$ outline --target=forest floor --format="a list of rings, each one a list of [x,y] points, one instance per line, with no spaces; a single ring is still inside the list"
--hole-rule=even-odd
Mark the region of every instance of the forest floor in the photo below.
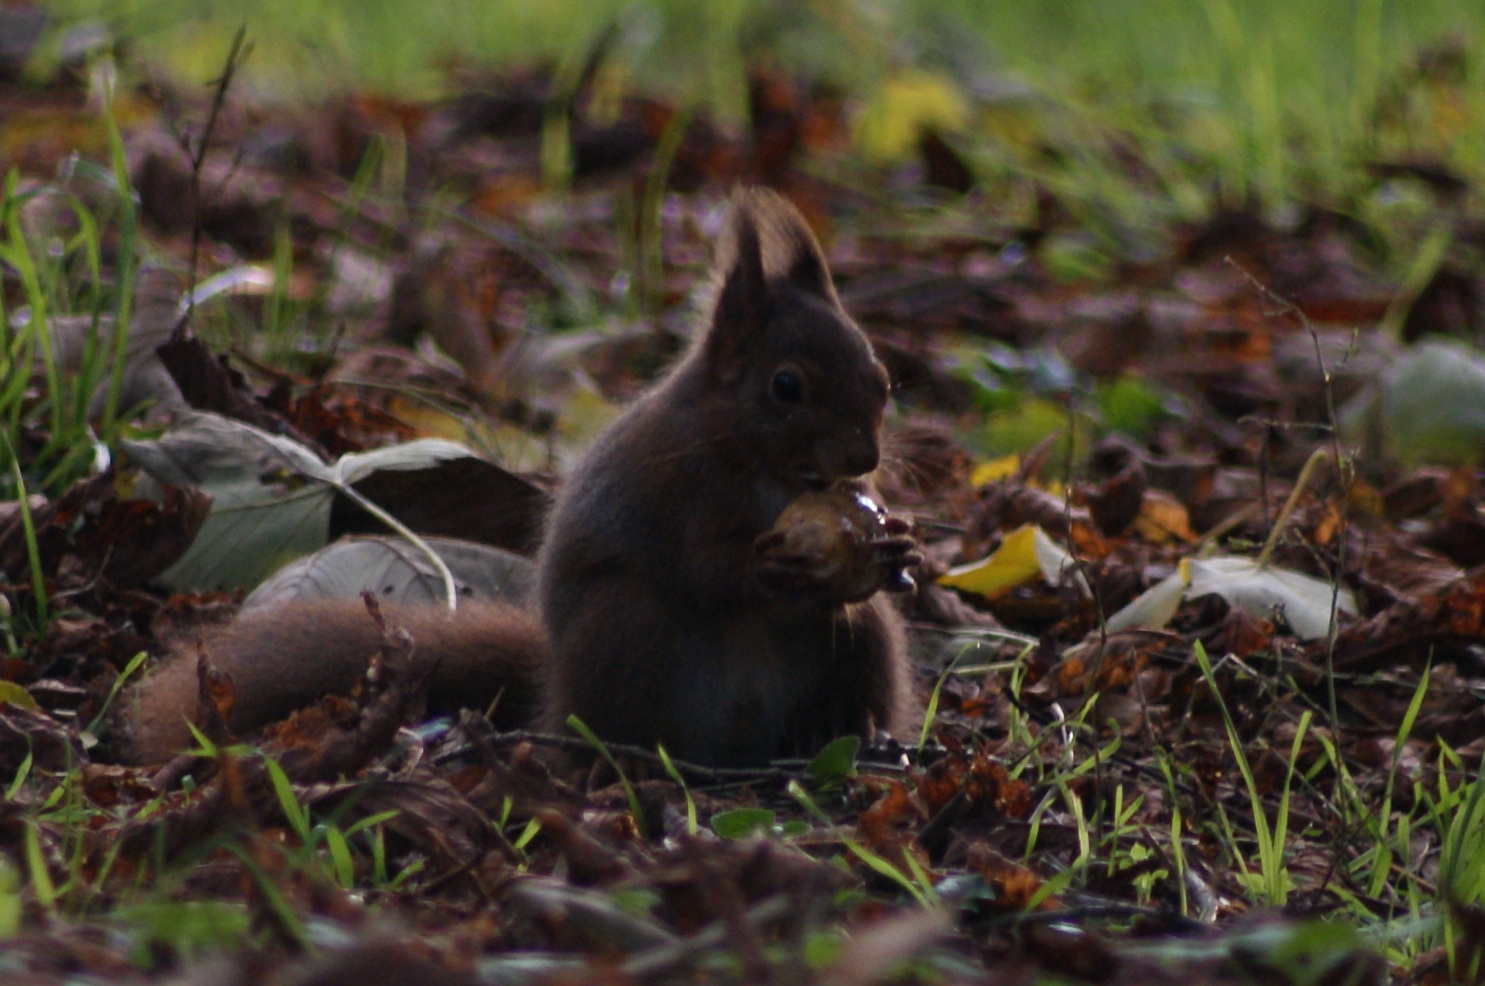
[[[1485,494],[1479,463],[1485,439],[1485,188],[1431,147],[1358,165],[1342,202],[1232,194],[1205,165],[1114,127],[1069,136],[1055,107],[982,115],[972,129],[943,116],[941,83],[904,77],[895,134],[864,134],[853,94],[761,63],[747,70],[748,126],[606,82],[603,38],[576,71],[463,72],[458,96],[430,101],[358,94],[271,109],[237,96],[230,39],[215,87],[130,83],[108,91],[103,59],[25,75],[0,45],[1,281],[8,502],[0,506],[7,653],[0,667],[0,979],[8,983],[1013,982],[1347,983],[1480,981],[1485,954]],[[413,693],[332,698],[245,746],[222,737],[166,764],[121,764],[110,712],[172,640],[222,618],[279,563],[353,533],[382,532],[342,489],[341,457],[432,436],[462,443],[492,466],[430,461],[352,476],[358,491],[420,532],[528,552],[543,503],[592,436],[680,350],[693,327],[725,201],[736,184],[769,184],[797,203],[823,242],[845,306],[868,333],[894,381],[883,498],[915,524],[926,554],[908,615],[923,719],[915,735],[741,774],[656,765],[619,784],[548,770],[541,737],[497,734],[476,714],[396,732],[367,724],[415,705]],[[1376,126],[1435,134],[1451,126],[1480,51],[1441,43],[1396,78]],[[245,424],[292,442],[337,469],[266,476]],[[163,469],[172,437],[199,450]]]

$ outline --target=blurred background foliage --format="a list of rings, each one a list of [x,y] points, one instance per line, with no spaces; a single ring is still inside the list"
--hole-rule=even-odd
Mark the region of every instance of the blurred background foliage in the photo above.
[[[850,90],[892,121],[923,113],[951,129],[997,127],[1012,134],[1028,101],[1049,101],[1081,118],[1117,125],[1138,137],[1178,135],[1189,152],[1222,158],[1230,195],[1313,187],[1363,156],[1436,151],[1460,172],[1478,176],[1485,164],[1485,73],[1480,55],[1485,29],[1485,4],[1440,0],[1102,0],[896,0],[544,0],[435,0],[413,5],[395,0],[51,0],[46,5],[68,29],[57,33],[59,45],[90,21],[182,80],[209,80],[220,68],[224,41],[242,23],[256,46],[245,75],[248,91],[263,99],[300,100],[355,91],[413,99],[456,92],[471,72],[584,59],[600,33],[615,32],[606,67],[611,83],[707,107],[720,119],[736,121],[746,112],[745,66],[766,63]],[[862,127],[877,153],[901,152],[901,142],[890,123]]]
[[[1050,195],[1080,234],[1046,245],[1046,261],[1058,277],[1103,279],[1121,262],[1143,263],[1168,249],[1171,229],[1227,211],[1257,212],[1276,229],[1292,227],[1317,207],[1352,217],[1371,232],[1374,254],[1403,280],[1432,238],[1452,239],[1440,229],[1439,192],[1473,215],[1485,174],[1485,4],[1443,0],[1001,0],[581,0],[430,0],[416,5],[390,0],[47,0],[53,23],[34,68],[40,75],[91,45],[121,46],[126,66],[145,66],[179,84],[199,86],[218,75],[230,38],[241,25],[255,47],[233,89],[238,99],[301,106],[361,95],[396,101],[436,100],[498,85],[499,75],[532,70],[551,81],[548,98],[571,98],[581,76],[587,118],[616,113],[623,97],[640,94],[736,130],[748,123],[750,70],[791,77],[844,96],[852,148],[820,167],[868,192],[897,166],[918,161],[925,132],[949,145],[1008,227],[1038,225]]]
[[[119,73],[128,91],[167,94],[113,104],[121,129],[171,104],[170,92],[208,93],[240,28],[253,48],[232,84],[232,100],[255,104],[288,117],[352,103],[380,128],[353,163],[346,215],[366,196],[399,211],[416,202],[431,223],[468,198],[477,215],[575,184],[578,125],[617,145],[615,122],[640,122],[646,176],[615,196],[623,274],[609,285],[631,315],[664,307],[662,194],[683,170],[716,182],[776,180],[768,171],[716,168],[707,153],[747,130],[769,84],[791,88],[790,119],[803,132],[819,117],[823,139],[800,138],[789,168],[888,209],[858,209],[851,232],[912,249],[952,242],[961,255],[993,247],[996,270],[1032,259],[1054,289],[1094,285],[1140,288],[1161,281],[1160,268],[1227,252],[1246,235],[1254,257],[1240,258],[1286,298],[1351,298],[1378,284],[1366,305],[1329,306],[1328,317],[1377,325],[1403,340],[1446,328],[1419,298],[1462,296],[1460,322],[1476,326],[1474,275],[1485,266],[1485,3],[1450,0],[896,0],[544,0],[430,0],[414,5],[386,0],[47,0],[48,27],[26,70],[37,80],[55,78],[59,67]],[[447,159],[454,144],[427,105],[511,93],[535,121],[541,161],[512,178],[477,158],[423,201],[408,193],[409,148]],[[984,439],[991,451],[1029,445],[1057,423],[1054,404],[1021,406],[1021,396],[1067,392],[1066,372],[1044,374],[972,349],[960,361],[960,374],[1001,430]],[[1103,417],[1132,433],[1150,428],[1171,410],[1130,382],[1097,397]],[[567,291],[553,309],[521,308],[529,322],[588,328],[600,307],[588,293]],[[289,270],[295,248],[282,224],[273,248],[275,269]],[[0,118],[0,154],[35,137]],[[1268,234],[1306,241],[1305,251],[1285,251]],[[935,160],[951,165],[947,180],[932,174]],[[307,126],[333,130],[334,113]],[[1346,231],[1328,241],[1321,227]]]

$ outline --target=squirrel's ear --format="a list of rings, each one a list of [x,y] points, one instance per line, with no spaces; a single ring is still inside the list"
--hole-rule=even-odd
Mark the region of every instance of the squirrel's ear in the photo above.
[[[738,195],[734,199],[716,257],[719,284],[710,326],[705,339],[708,363],[715,375],[730,380],[742,372],[748,350],[763,331],[768,301],[768,294],[758,219],[748,195]]]
[[[834,304],[838,304],[835,288],[821,247],[798,209],[783,196],[767,190],[756,190],[751,195],[763,234],[762,250],[766,257],[767,270],[770,275],[802,291],[816,295]]]

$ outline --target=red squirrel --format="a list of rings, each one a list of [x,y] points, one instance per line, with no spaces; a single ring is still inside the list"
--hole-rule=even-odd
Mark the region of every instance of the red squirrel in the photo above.
[[[787,504],[802,495],[876,470],[889,382],[866,337],[841,307],[822,251],[797,210],[776,193],[757,189],[736,194],[715,262],[715,295],[707,321],[684,357],[605,430],[568,476],[552,509],[537,560],[535,612],[497,604],[464,604],[452,615],[433,606],[383,606],[387,621],[410,630],[417,660],[436,661],[429,698],[434,705],[483,707],[498,696],[497,721],[559,731],[574,712],[603,740],[663,747],[676,758],[712,765],[756,765],[778,756],[811,754],[833,737],[905,728],[910,689],[902,619],[882,593],[847,600],[803,559],[780,556],[769,531]],[[236,700],[228,725],[241,732],[261,726],[326,693],[349,688],[378,644],[378,633],[360,600],[326,600],[246,613],[204,647],[214,666],[231,674]],[[133,689],[125,726],[131,759],[159,759],[190,743],[184,720],[196,706],[196,660],[182,653]],[[912,543],[900,521],[879,544],[885,583],[910,560]]]

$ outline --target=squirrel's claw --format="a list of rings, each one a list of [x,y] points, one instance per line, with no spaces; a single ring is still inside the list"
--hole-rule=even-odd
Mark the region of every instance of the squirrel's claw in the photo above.
[[[889,592],[904,592],[913,590],[917,584],[907,569],[914,569],[924,560],[916,539],[906,536],[895,536],[876,540],[869,543],[872,563],[883,570],[884,578],[882,589]],[[889,520],[888,531],[893,533],[893,528]],[[911,527],[903,522],[903,531]]]

